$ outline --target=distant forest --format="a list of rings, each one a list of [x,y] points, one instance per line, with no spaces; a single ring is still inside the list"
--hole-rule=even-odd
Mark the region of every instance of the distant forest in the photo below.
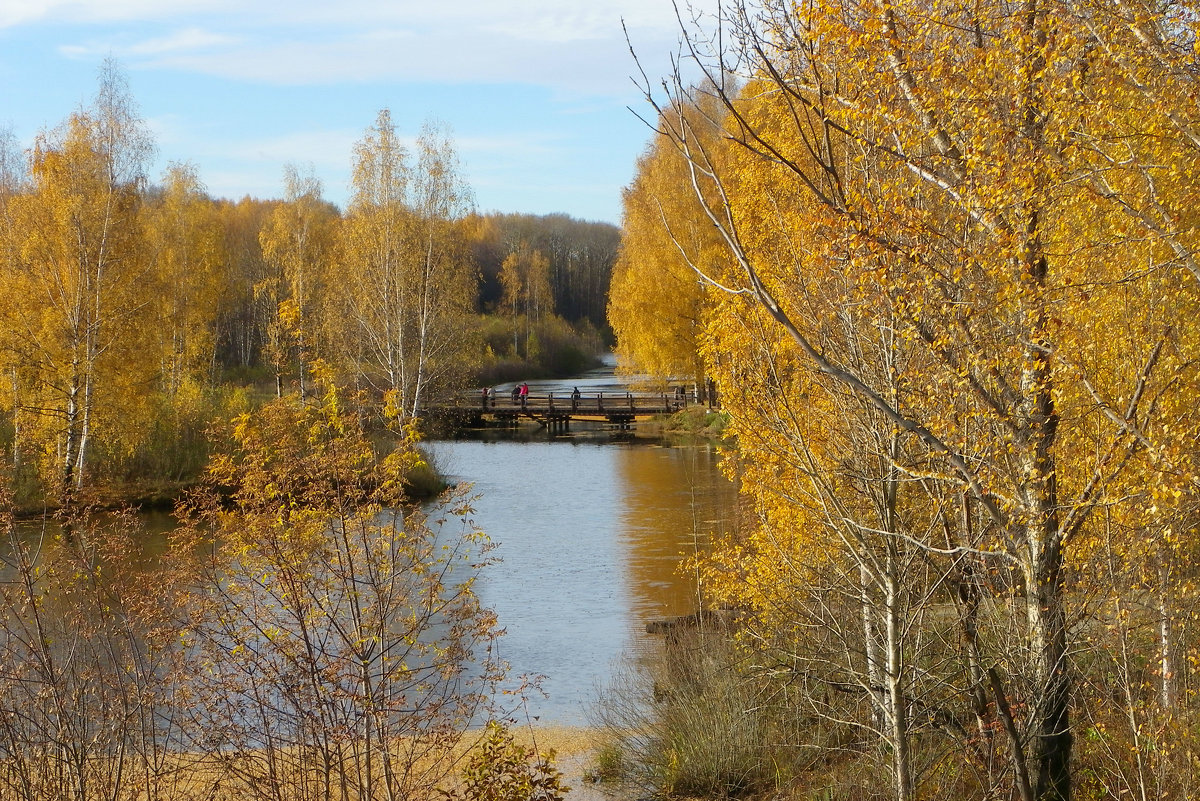
[[[418,418],[428,399],[480,383],[581,371],[612,343],[604,312],[620,234],[614,225],[554,215],[477,214],[448,132],[426,123],[414,144],[400,139],[387,109],[368,128],[352,154],[351,198],[344,210],[325,200],[319,180],[296,164],[284,167],[281,199],[235,201],[210,197],[194,165],[174,162],[157,181],[146,173],[153,143],[117,66],[105,65],[94,102],[40,135],[28,150],[0,135],[0,404],[0,439],[18,498],[55,497],[91,484],[187,480],[206,465],[212,426],[273,396],[318,397],[321,385],[339,387],[404,421]]]

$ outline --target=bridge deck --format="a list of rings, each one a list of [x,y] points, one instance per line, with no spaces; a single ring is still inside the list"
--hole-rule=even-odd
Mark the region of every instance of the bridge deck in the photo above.
[[[626,425],[638,419],[674,413],[688,407],[693,402],[687,396],[671,393],[581,393],[577,396],[567,393],[530,394],[523,399],[515,400],[507,393],[490,396],[485,400],[482,395],[462,395],[428,406],[427,411],[434,414],[460,416],[469,415],[474,418],[512,421],[526,417],[542,423],[559,423],[574,420],[597,420]]]

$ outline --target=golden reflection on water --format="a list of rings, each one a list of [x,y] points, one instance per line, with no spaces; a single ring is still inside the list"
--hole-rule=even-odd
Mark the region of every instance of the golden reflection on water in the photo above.
[[[658,449],[652,456],[641,448],[620,449],[616,461],[616,472],[625,501],[619,523],[628,548],[624,574],[633,615],[642,621],[691,613],[699,607],[697,576],[686,565],[686,560],[708,549],[713,536],[731,532],[737,524],[737,491],[734,484],[722,476],[717,468],[720,455],[715,446],[696,445]]]

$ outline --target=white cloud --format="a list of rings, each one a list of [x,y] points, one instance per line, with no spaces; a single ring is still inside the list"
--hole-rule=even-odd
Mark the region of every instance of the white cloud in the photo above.
[[[613,41],[592,41],[573,45],[543,40],[538,47],[477,32],[463,35],[452,43],[412,31],[394,29],[338,38],[300,39],[278,42],[236,42],[230,37],[172,37],[120,47],[97,42],[89,48],[73,50],[73,55],[99,57],[112,53],[133,69],[171,69],[268,84],[301,85],[380,81],[404,83],[516,82],[604,93],[628,89],[623,80],[628,71],[622,64],[629,60],[623,44]]]
[[[200,144],[191,150],[201,156],[219,156],[245,163],[263,162],[276,164],[295,163],[300,165],[311,164],[320,167],[343,167],[347,164],[354,145],[362,136],[362,131],[327,129],[301,131],[279,136],[241,140],[234,142],[211,141],[207,148]]]
[[[10,27],[36,21],[46,16],[49,10],[46,5],[38,0],[11,0],[0,7],[0,28]]]
[[[237,46],[238,39],[232,36],[208,32],[200,28],[186,28],[157,37],[135,41],[118,43],[110,40],[95,40],[82,44],[60,45],[58,51],[67,58],[80,59],[101,58],[111,54],[129,61],[141,61],[148,58],[168,56],[173,53],[217,50]]]
[[[212,194],[227,197],[279,195],[283,164],[312,165],[334,203],[344,198],[353,150],[374,110],[387,105],[408,120],[407,127],[432,112],[454,121],[456,150],[484,208],[561,210],[591,218],[616,217],[620,184],[647,134],[635,124],[613,125],[613,115],[629,116],[622,106],[639,103],[630,76],[638,72],[624,37],[626,28],[651,80],[668,72],[679,34],[672,0],[456,0],[450,4],[417,0],[61,0],[0,0],[0,33],[19,46],[0,56],[0,77],[55,74],[56,96],[26,92],[24,112],[13,102],[7,112],[38,120],[59,114],[90,63],[114,55],[128,71],[160,148],[160,166],[175,158],[195,163]]]
[[[180,158],[198,165],[206,188],[212,195],[236,199],[246,195],[262,198],[281,196],[283,191],[283,169],[286,164],[295,164],[303,173],[310,169],[322,180],[324,196],[338,203],[344,202],[353,144],[361,137],[361,132],[335,129],[302,131],[274,137],[229,138],[212,131],[181,130],[173,120],[155,120],[153,126],[156,132],[168,127],[172,134],[169,139],[162,139],[163,165],[177,153],[181,154]]]
[[[180,5],[152,0],[110,0],[69,3],[49,0],[48,18],[77,7],[113,19],[138,19],[157,24],[138,28],[152,34],[137,38],[128,29],[61,46],[59,51],[73,58],[98,58],[113,54],[134,70],[163,68],[262,83],[288,85],[329,84],[346,81],[527,83],[578,94],[627,94],[633,65],[621,25],[624,18],[639,53],[669,54],[678,32],[671,0],[604,0],[587,4],[564,3],[559,0],[522,0],[515,2],[464,0],[450,4],[407,1],[382,4],[376,0],[345,0],[341,3],[261,0],[234,7],[232,0],[191,0]],[[655,63],[652,75],[666,69],[667,63]],[[166,31],[154,30],[162,23],[179,25]]]
[[[518,36],[524,31],[554,31],[566,40],[604,36],[612,20],[626,19],[632,26],[674,30],[676,14],[671,0],[595,0],[590,3],[565,3],[561,0],[457,0],[453,3],[431,3],[426,0],[345,0],[335,3],[324,0],[6,0],[0,7],[0,28],[40,21],[80,23],[172,21],[199,15],[221,20],[234,27],[293,26],[356,26],[366,28],[382,25],[429,25],[502,30]],[[713,6],[716,0],[696,0],[688,5]]]
[[[559,135],[550,133],[522,132],[500,136],[454,136],[454,147],[463,159],[492,158],[519,153],[525,158],[532,160],[561,149],[562,141]]]
[[[232,10],[235,6],[233,0],[116,0],[6,0],[0,6],[0,28],[40,22],[99,23],[163,20],[194,13],[214,13]]]
[[[146,56],[182,51],[189,51],[231,46],[237,43],[236,37],[208,32],[200,28],[186,28],[172,33],[166,36],[144,40],[130,47],[128,51],[131,55]]]

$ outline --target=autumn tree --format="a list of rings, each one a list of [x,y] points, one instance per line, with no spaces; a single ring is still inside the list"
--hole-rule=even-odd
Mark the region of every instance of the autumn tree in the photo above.
[[[489,707],[502,667],[491,646],[497,634],[495,616],[481,605],[473,590],[474,577],[487,560],[487,539],[470,523],[468,506],[461,497],[445,499],[445,523],[433,523],[404,499],[404,475],[422,459],[408,439],[382,459],[328,383],[330,372],[318,362],[314,367],[322,394],[305,405],[289,395],[235,421],[229,452],[214,461],[209,488],[192,503],[187,527],[177,535],[175,557],[190,565],[201,584],[188,626],[188,645],[198,668],[193,706],[195,747],[221,767],[222,783],[239,796],[264,799],[367,797],[382,798],[432,798],[435,786],[454,768],[454,751],[471,738],[468,724]],[[219,487],[231,488],[232,499],[221,500]]]
[[[601,331],[607,326],[606,311],[608,293],[620,240],[619,229],[607,223],[578,220],[563,214],[554,214],[541,218],[547,230],[548,245],[539,246],[550,260],[552,289],[554,294],[556,312],[570,322],[577,324],[587,323]]]
[[[411,257],[417,269],[416,362],[410,402],[406,406],[414,416],[420,412],[428,387],[435,386],[449,387],[462,378],[462,358],[466,351],[466,318],[471,309],[477,274],[469,259],[463,225],[474,204],[473,194],[461,174],[453,142],[446,128],[427,121],[418,136],[412,203],[414,231]]]
[[[303,399],[308,393],[310,362],[317,357],[320,326],[317,311],[323,298],[324,278],[332,245],[335,210],[323,200],[321,181],[310,173],[304,175],[296,165],[290,164],[284,168],[284,200],[273,211],[259,235],[263,257],[272,270],[271,274],[254,287],[254,292],[271,307],[272,315],[267,334],[270,359],[275,368],[277,397],[282,394],[284,376],[295,365],[298,389]]]
[[[124,77],[110,61],[101,71],[100,91],[91,107],[74,113],[62,126],[39,136],[31,152],[31,187],[10,200],[10,260],[1,279],[12,301],[5,306],[6,324],[21,344],[17,359],[28,369],[28,384],[22,388],[22,407],[38,414],[44,450],[55,463],[53,484],[60,492],[84,484],[96,429],[103,429],[111,443],[136,433],[124,427],[133,421],[147,382],[144,336],[149,303],[143,292],[147,268],[139,217],[144,168],[152,145],[128,93]]]
[[[157,303],[160,319],[157,330],[162,339],[161,352],[163,385],[168,395],[174,396],[188,380],[205,384],[213,378],[216,349],[216,328],[220,297],[225,288],[224,271],[225,259],[223,235],[214,204],[206,195],[194,165],[176,164],[168,168],[160,195],[148,212],[147,231],[157,281],[162,291]]]
[[[10,129],[0,129],[0,276],[5,275],[18,263],[17,242],[12,229],[10,201],[25,186],[24,156]],[[19,371],[21,367],[19,356],[19,341],[14,332],[6,326],[0,328],[0,368],[5,373],[0,383],[0,396],[10,416],[11,438],[11,462],[15,472],[20,473],[25,465],[21,426],[22,421]],[[0,319],[2,319],[4,304],[0,304]],[[8,302],[12,303],[16,300],[10,297]]]
[[[0,742],[9,756],[0,777],[5,797],[27,801],[49,798],[173,797],[183,785],[179,755],[187,742],[182,731],[188,717],[183,711],[191,691],[186,676],[188,659],[177,645],[187,584],[163,565],[147,558],[146,530],[133,513],[101,517],[76,506],[67,521],[78,535],[69,540],[58,535],[56,524],[32,530],[13,521],[8,493],[0,491],[0,532],[4,538],[6,576],[0,594]]]
[[[617,341],[616,351],[623,370],[668,379],[687,376],[703,392],[707,382],[700,347],[706,289],[684,253],[705,262],[721,256],[719,240],[693,192],[679,190],[690,185],[686,159],[667,138],[656,138],[639,160],[634,183],[623,192],[623,236],[611,286],[608,313]],[[718,128],[704,124],[703,113],[698,109],[690,112],[698,130],[714,145],[721,134]]]
[[[389,111],[383,110],[356,149],[352,200],[341,229],[340,260],[350,281],[340,282],[340,305],[347,323],[341,334],[343,345],[365,379],[383,391],[394,393],[396,406],[409,415],[418,415],[429,387],[453,383],[455,371],[462,366],[466,331],[465,320],[473,305],[475,282],[462,223],[473,201],[460,175],[452,144],[444,132],[428,124],[417,139],[415,161],[400,142]]]
[[[605,308],[620,236],[617,228],[608,223],[579,220],[564,214],[535,215],[493,213],[479,219],[480,225],[487,233],[477,239],[481,247],[476,259],[482,272],[481,304],[485,310],[497,308],[502,292],[499,276],[504,259],[522,248],[540,251],[547,258],[555,311],[575,326],[590,325],[600,332],[606,328]]]
[[[216,200],[216,209],[223,235],[222,247],[227,256],[225,267],[226,283],[220,301],[217,324],[217,359],[221,368],[243,370],[261,365],[271,323],[279,309],[265,291],[255,292],[255,287],[263,286],[273,274],[263,255],[259,234],[278,202],[256,200],[246,197],[237,202]]]
[[[764,536],[805,530],[789,518],[807,507],[785,492],[787,475],[818,476],[828,488],[819,517],[880,535],[881,554],[919,547],[939,572],[928,579],[960,590],[966,648],[956,660],[971,679],[959,701],[993,703],[1010,767],[1004,780],[1020,798],[1069,799],[1073,740],[1068,553],[1095,532],[1097,509],[1124,509],[1124,480],[1143,466],[1180,491],[1189,491],[1187,450],[1175,436],[1150,436],[1161,421],[1191,432],[1195,423],[1176,414],[1188,392],[1196,345],[1190,321],[1197,288],[1188,280],[1190,247],[1178,224],[1192,188],[1177,180],[1193,151],[1169,101],[1145,121],[1124,100],[1152,85],[1121,53],[1153,51],[1152,42],[1187,40],[1186,25],[1157,25],[1152,15],[1119,18],[1112,7],[1084,15],[1043,3],[969,8],[918,4],[796,6],[738,2],[721,13],[721,35],[686,27],[685,47],[707,81],[692,89],[679,78],[655,104],[663,137],[687,159],[686,181],[723,244],[724,258],[712,261],[674,237],[696,275],[726,298],[711,321],[705,346],[710,364],[719,364],[748,463],[766,468],[751,486],[764,510]],[[833,414],[852,417],[839,430],[872,432],[870,450],[838,451],[842,466],[808,456]],[[1018,638],[977,636],[979,603],[999,603],[1013,588],[1020,610]],[[836,476],[873,474],[896,526],[848,512],[853,484]],[[782,551],[768,542],[746,568],[763,576],[768,597]],[[911,708],[913,685],[893,671],[893,715]],[[897,798],[914,792],[899,761],[891,766]],[[1131,159],[1127,151],[1142,145],[1161,149]],[[718,108],[699,124],[691,110]],[[884,569],[881,586],[904,575]],[[726,133],[718,144],[708,134],[714,125]],[[907,583],[911,597],[921,599],[920,584]],[[783,430],[769,420],[791,417]]]
[[[536,358],[537,342],[534,333],[536,326],[554,315],[553,299],[550,282],[550,263],[544,254],[522,241],[503,261],[500,272],[500,282],[503,288],[502,305],[510,317],[519,322],[513,328],[513,352],[522,353],[528,358]]]
[[[708,562],[704,582],[712,602],[751,611],[742,621],[743,633],[754,645],[759,680],[799,674],[810,687],[824,685],[828,690],[780,694],[781,714],[881,746],[863,754],[882,773],[890,773],[896,798],[918,798],[946,755],[916,748],[915,730],[926,715],[961,704],[950,688],[963,689],[944,673],[931,674],[919,666],[959,660],[932,623],[933,609],[951,566],[935,564],[922,545],[945,517],[958,511],[956,498],[939,497],[937,483],[919,479],[929,453],[902,433],[876,410],[807,366],[792,344],[776,335],[773,321],[738,296],[714,293],[708,300],[705,346],[724,406],[734,412],[728,432],[738,440],[735,470],[755,508],[759,524]],[[904,395],[903,377],[920,369],[919,356],[891,327],[860,311],[869,301],[829,310],[818,318],[820,300],[852,291],[838,272],[817,262],[806,269],[808,285],[818,289],[807,299],[806,331],[821,341],[827,355],[867,377],[893,399]]]

